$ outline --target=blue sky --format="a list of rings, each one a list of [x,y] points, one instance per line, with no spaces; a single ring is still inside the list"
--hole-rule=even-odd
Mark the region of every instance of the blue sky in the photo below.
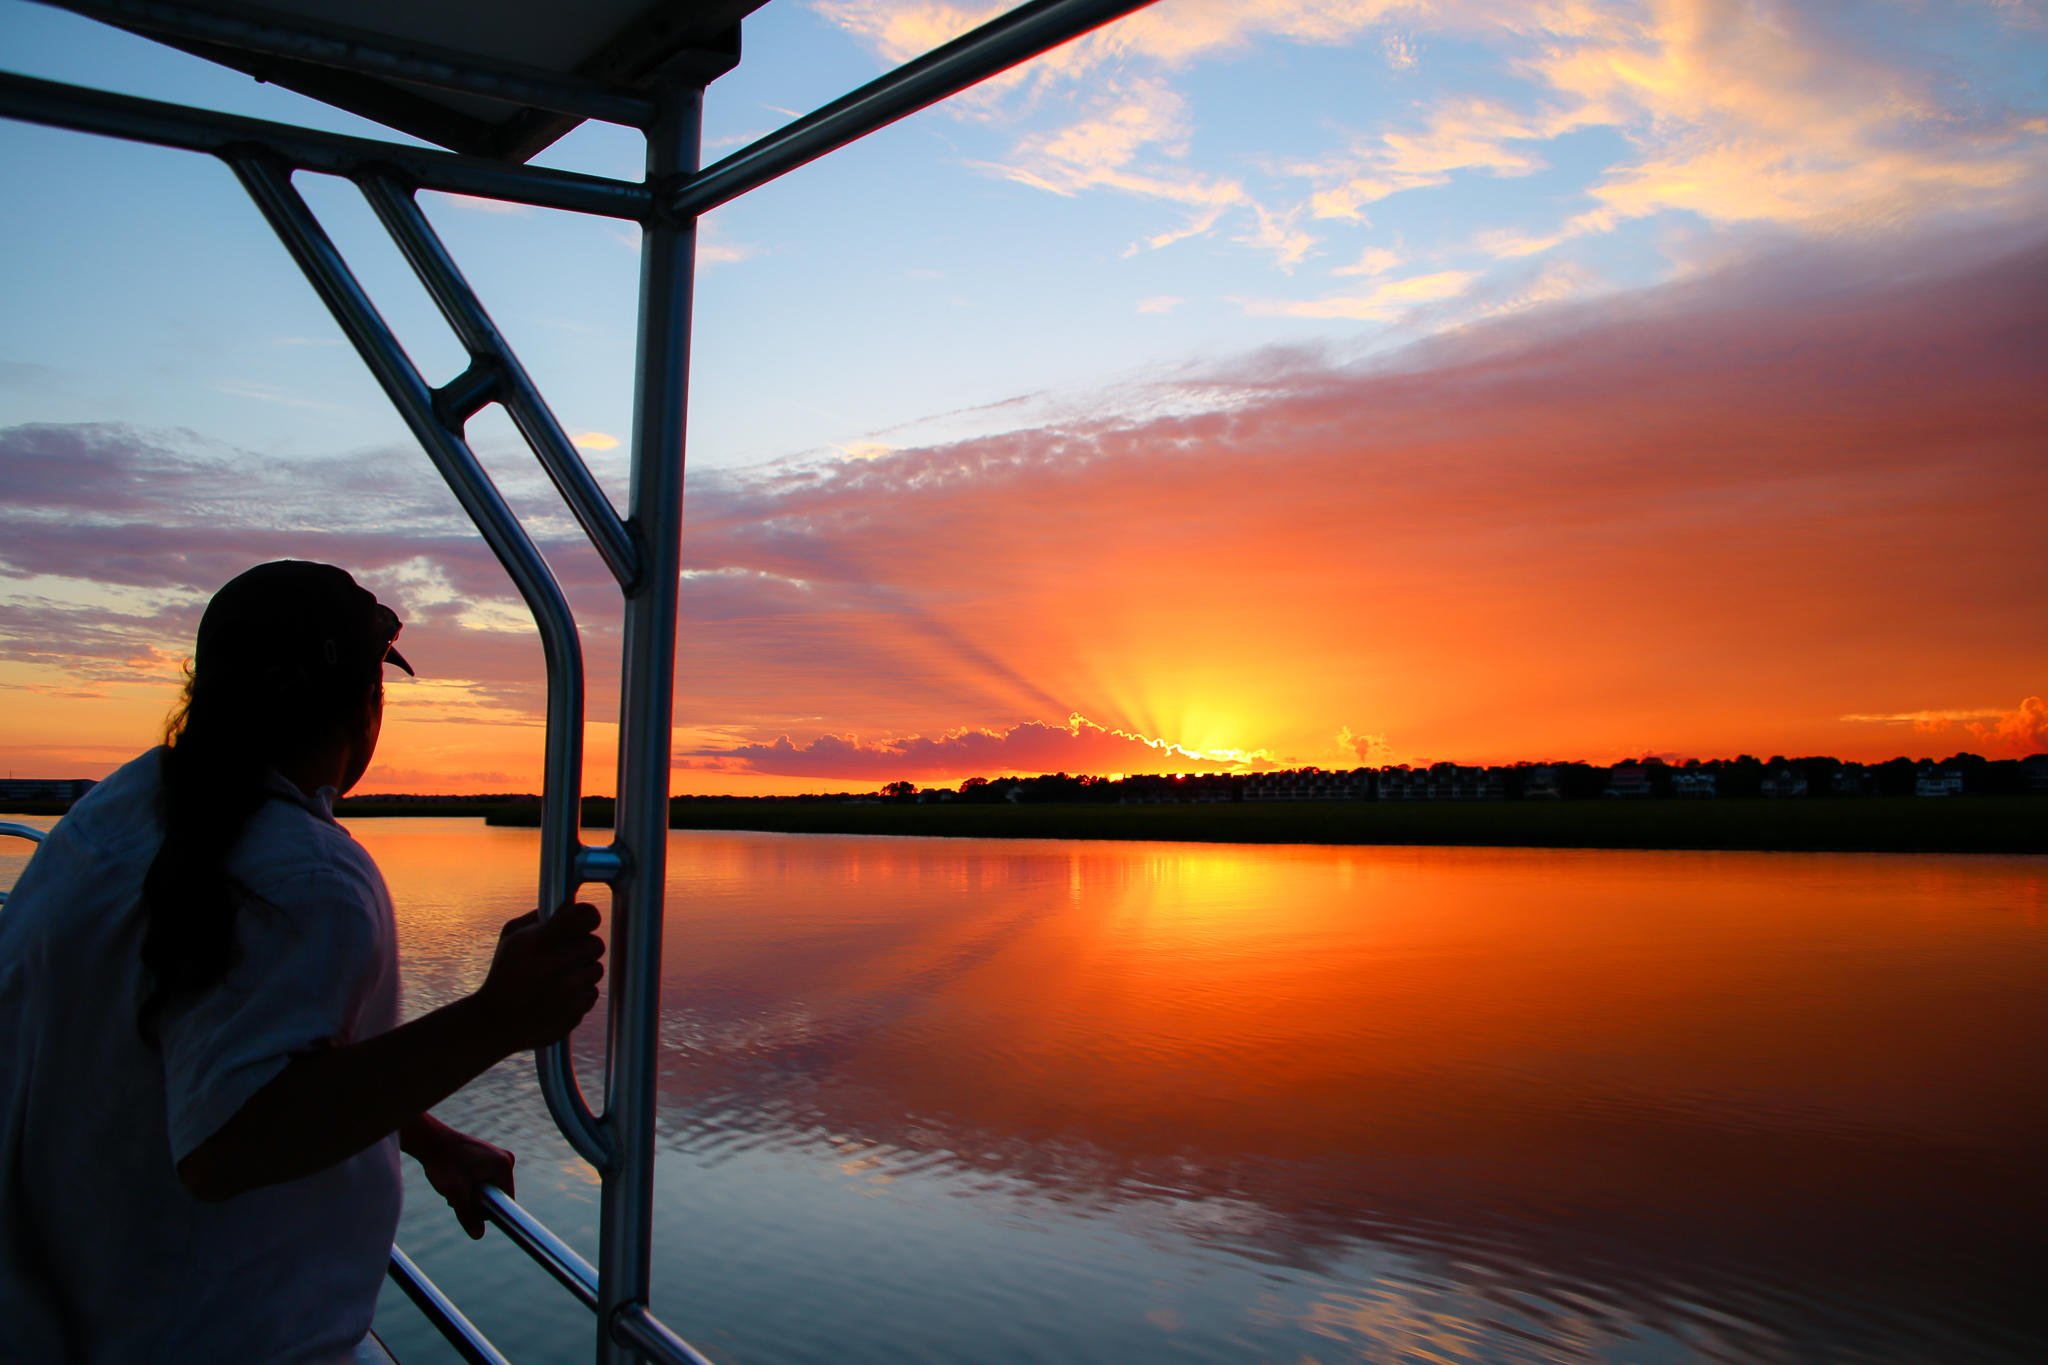
[[[1941,188],[1966,211],[2001,199],[2042,164],[2044,28],[2029,6],[1529,6],[1507,25],[1455,6],[1166,4],[983,93],[916,116],[707,219],[692,462],[711,468],[1000,427],[1016,409],[921,426],[928,418],[1033,394],[1071,403],[1269,345],[1371,351],[1495,310],[1666,279],[1748,235],[1853,230],[1876,216],[1937,214]],[[118,419],[181,428],[247,449],[333,451],[397,440],[397,425],[223,168],[192,155],[11,124],[0,141],[0,166],[16,189],[3,225],[5,421]],[[492,213],[441,199],[430,210],[572,429],[625,435],[635,262],[629,231],[546,211]],[[713,157],[862,81],[979,14],[938,4],[774,2],[747,23],[747,60],[709,95],[706,154]],[[0,10],[9,66],[17,71],[348,131],[375,131],[351,117],[59,11],[10,0]],[[347,186],[300,177],[431,374],[452,372],[459,355]],[[588,125],[545,155],[554,164],[635,177],[638,153],[631,134]],[[1871,157],[1924,182],[1889,205]],[[1751,163],[1737,174],[1716,162],[1731,149]]]
[[[681,713],[692,764],[862,733],[865,776],[923,734],[1090,734],[1074,718],[1152,743],[1330,763],[1368,735],[1378,757],[1516,757],[1557,735],[1585,754],[1798,741],[1854,749],[1836,724],[2035,725],[2019,702],[2048,683],[2038,648],[1997,642],[2039,615],[2019,585],[2040,558],[1956,559],[1924,522],[1886,534],[1924,548],[1925,629],[1967,668],[1830,681],[1842,655],[1806,650],[1823,598],[1742,676],[1701,683],[1693,710],[1655,703],[1690,649],[1607,664],[1615,696],[1506,725],[1483,681],[1545,670],[1482,649],[1515,613],[1401,587],[1408,625],[1384,625],[1398,567],[1366,564],[1386,505],[1429,524],[1428,563],[1482,567],[1493,553],[1459,528],[1487,485],[1426,506],[1320,460],[1315,441],[1369,444],[1399,426],[1412,487],[1429,484],[1428,441],[1474,441],[1488,403],[1525,415],[1484,444],[1498,486],[1553,468],[1531,497],[1588,492],[1570,442],[1615,453],[1617,396],[1578,412],[1470,396],[1455,376],[1571,336],[1553,380],[1560,395],[1598,387],[1573,366],[1663,318],[1669,429],[1714,431],[1743,389],[1692,380],[1832,316],[1846,357],[1864,299],[1902,376],[2003,376],[2015,343],[1991,331],[1987,262],[2027,262],[2048,202],[2048,16],[2039,0],[1810,4],[1693,0],[1551,0],[1505,7],[1468,0],[1167,0],[718,210],[703,223],[690,448],[698,649],[706,677]],[[436,716],[477,733],[432,751],[421,769],[507,782],[524,769],[465,757],[532,731],[531,651],[494,569],[472,563],[422,457],[226,168],[205,157],[11,123],[0,136],[0,478],[25,488],[70,462],[137,496],[121,506],[15,499],[0,547],[0,683],[33,709],[23,763],[160,712],[193,613],[226,564],[159,551],[116,572],[94,567],[169,527],[209,533],[223,555],[273,553],[282,533],[346,535],[367,577],[444,638]],[[638,243],[624,225],[424,195],[427,211],[603,480],[620,489],[628,434]],[[773,0],[746,25],[746,60],[707,95],[710,160],[990,15],[937,0]],[[1241,644],[1197,667],[1199,620],[1255,635],[1276,609],[1247,601],[1231,627],[1212,605],[1237,591],[1153,510],[1182,493],[1123,478],[1157,452],[1102,453],[1119,431],[1183,444],[1201,429],[1207,535],[1225,538],[1239,493],[1287,489],[1357,526],[1268,588],[1303,616],[1279,683],[1236,675]],[[148,42],[24,0],[0,0],[0,65],[27,74],[365,135],[375,127]],[[1879,388],[1845,369],[1812,380],[1848,406],[1818,426],[1779,392],[1713,461],[1745,472],[1717,505],[1762,507],[1814,546],[1869,486],[1827,465],[1814,431],[1854,426]],[[455,375],[463,357],[351,186],[297,178],[432,382]],[[470,435],[573,582],[588,570],[507,423],[486,412]],[[1695,602],[1687,636],[1719,659],[1772,581],[1755,560],[1729,569],[1743,590]],[[549,164],[637,179],[636,135],[588,124],[542,155]],[[960,496],[943,527],[863,502],[865,491],[943,467]],[[1883,455],[1953,472],[1980,456],[2024,483],[2039,449],[1950,450],[1948,435]],[[1557,563],[1511,585],[1444,568],[1437,588],[1591,601]],[[1067,560],[1122,543],[1156,548],[1051,599],[1065,566],[1027,556],[1062,539]],[[1921,322],[1919,281],[1954,276],[1983,328]],[[1654,506],[1549,511],[1611,547]],[[934,554],[945,537],[1015,557],[1005,586]],[[2001,430],[2029,430],[2026,384],[1979,394]],[[1557,629],[1641,633],[1644,606]],[[1063,504],[1056,490],[1092,477],[1112,494]],[[1314,439],[1338,388],[1357,406]],[[1645,594],[1680,561],[1634,572]],[[1802,474],[1747,463],[1773,449]],[[1018,469],[1050,482],[1000,492]],[[1972,553],[2005,545],[1979,525]]]

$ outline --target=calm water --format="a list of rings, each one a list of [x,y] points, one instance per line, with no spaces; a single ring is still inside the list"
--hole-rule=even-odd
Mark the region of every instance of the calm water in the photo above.
[[[1013,842],[679,833],[672,835],[655,1306],[665,1319],[722,1362],[1333,1362],[2040,1361],[2048,1348],[2048,859]],[[466,821],[354,821],[396,893],[412,1012],[433,1007],[478,982],[497,923],[527,905],[536,837]],[[472,1246],[418,1181],[400,1240],[519,1362],[587,1358],[591,1319],[496,1234]],[[521,1200],[591,1255],[597,1189],[548,1124],[523,1063],[498,1068],[441,1112],[519,1152]],[[449,1357],[395,1295],[379,1324],[406,1363]]]

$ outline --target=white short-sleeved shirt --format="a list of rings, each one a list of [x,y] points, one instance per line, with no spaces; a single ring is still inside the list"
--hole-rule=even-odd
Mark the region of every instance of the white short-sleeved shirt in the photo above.
[[[328,791],[311,800],[278,777],[229,859],[228,870],[256,898],[237,913],[235,963],[220,984],[162,1010],[154,1048],[137,1031],[143,997],[141,883],[160,843],[160,749],[127,764],[83,798],[41,844],[0,913],[0,1362],[302,1362],[346,1361],[368,1329],[399,1213],[401,1187],[395,1136],[317,1174],[208,1205],[183,1188],[174,1169],[298,1054],[375,1035],[394,1027],[398,1005],[392,904],[376,865],[332,817]]]

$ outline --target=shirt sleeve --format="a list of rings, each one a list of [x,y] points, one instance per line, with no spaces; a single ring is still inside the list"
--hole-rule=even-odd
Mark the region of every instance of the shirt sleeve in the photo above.
[[[370,912],[344,879],[324,870],[304,873],[265,890],[260,899],[244,903],[236,919],[237,958],[217,986],[166,1007],[160,1027],[170,1152],[174,1165],[211,1137],[296,1055],[352,1039],[367,987],[376,973],[377,937]]]

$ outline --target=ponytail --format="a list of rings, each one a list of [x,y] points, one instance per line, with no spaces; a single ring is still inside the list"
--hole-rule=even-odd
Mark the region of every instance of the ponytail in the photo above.
[[[287,679],[274,667],[255,677],[218,670],[203,674],[189,667],[183,697],[167,727],[167,747],[161,755],[161,816],[165,837],[144,878],[141,898],[145,924],[141,958],[151,984],[138,1016],[139,1031],[149,1038],[156,1015],[173,999],[208,989],[233,966],[236,919],[250,892],[228,871],[228,860],[252,817],[270,797],[268,786],[273,768],[308,753],[333,736],[381,687],[381,669],[311,690],[303,674]]]

